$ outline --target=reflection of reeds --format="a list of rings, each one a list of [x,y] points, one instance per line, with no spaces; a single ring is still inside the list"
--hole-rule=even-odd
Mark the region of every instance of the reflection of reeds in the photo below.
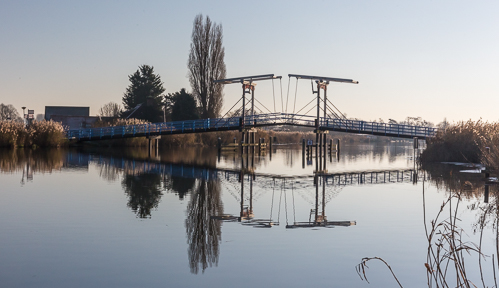
[[[64,164],[64,157],[66,154],[65,150],[53,148],[54,149],[38,149],[34,150],[28,149],[0,149],[0,171],[10,173],[20,171],[27,169],[33,172],[45,173],[49,173],[55,170],[60,170]]]
[[[479,244],[468,242],[463,240],[464,230],[458,226],[460,220],[458,217],[459,208],[463,197],[470,197],[470,190],[466,182],[461,183],[461,189],[457,189],[453,188],[449,193],[449,197],[441,206],[435,217],[429,223],[427,219],[424,184],[423,185],[423,218],[427,243],[427,260],[425,264],[427,275],[427,283],[428,287],[477,287],[478,281],[482,283],[483,287],[488,287],[483,274],[482,259],[487,256],[483,253],[482,240],[484,230],[488,222],[487,217],[493,217],[493,226],[496,230],[496,256],[499,252],[499,236],[498,227],[499,223],[498,210],[498,203],[497,196],[492,204],[482,205],[475,204],[471,206],[471,210],[479,210],[479,219],[475,226],[475,233],[479,231]],[[357,272],[362,280],[367,280],[366,274],[367,262],[371,260],[378,260],[384,263],[390,271],[401,288],[402,286],[387,262],[381,258],[377,257],[363,258],[361,262],[357,267]],[[469,259],[472,254],[478,255],[479,280],[477,275],[469,275],[466,268],[470,268]],[[496,270],[494,258],[498,257],[492,256],[492,270],[494,274],[494,287],[498,287],[496,280]]]
[[[187,218],[185,223],[189,248],[189,258],[191,273],[197,274],[200,268],[203,273],[208,266],[218,265],[219,251],[219,244],[221,240],[221,222],[211,218],[211,216],[218,216],[223,215],[223,205],[221,199],[221,185],[219,181],[212,181],[198,180],[197,186],[193,192],[187,208]]]

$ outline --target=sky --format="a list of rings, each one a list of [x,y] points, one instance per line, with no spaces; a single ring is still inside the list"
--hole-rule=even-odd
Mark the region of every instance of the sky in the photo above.
[[[380,119],[401,121],[409,117],[421,117],[436,124],[446,119],[451,122],[482,119],[491,122],[499,121],[499,91],[499,1],[383,1],[188,1],[102,1],[46,1],[0,0],[0,103],[14,105],[22,114],[22,106],[35,110],[35,114],[44,113],[44,106],[89,106],[91,115],[98,115],[99,108],[109,102],[121,103],[126,88],[130,83],[128,77],[144,64],[151,65],[160,76],[167,93],[177,92],[182,88],[190,89],[187,66],[193,22],[196,15],[202,14],[223,27],[227,78],[266,74],[282,75],[282,80],[257,82],[255,96],[262,110],[297,112],[315,97],[309,80],[289,79],[288,74],[313,75],[357,80],[360,84],[331,83],[328,88],[328,97],[336,107],[348,117],[371,121]],[[231,84],[224,87],[224,113],[240,99],[242,92],[240,85]]]

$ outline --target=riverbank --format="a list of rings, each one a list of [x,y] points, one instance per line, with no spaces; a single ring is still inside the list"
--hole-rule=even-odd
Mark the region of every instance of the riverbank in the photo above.
[[[454,162],[481,163],[488,167],[499,170],[499,138],[496,136],[499,135],[499,123],[491,123],[480,121],[470,121],[463,121],[449,126],[445,129],[439,130],[434,138],[427,139],[427,148],[423,152],[420,159],[421,163],[442,162]]]

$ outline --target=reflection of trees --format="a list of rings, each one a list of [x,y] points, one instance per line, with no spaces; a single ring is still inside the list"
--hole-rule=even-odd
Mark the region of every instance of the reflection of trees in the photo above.
[[[125,174],[122,182],[122,186],[124,189],[126,194],[129,198],[127,206],[131,208],[139,218],[147,218],[151,216],[151,210],[158,207],[162,195],[161,188],[161,175],[157,174],[145,173],[146,174],[132,175]]]
[[[110,182],[113,182],[119,179],[120,170],[116,167],[110,164],[110,163],[105,162],[100,165],[99,176],[104,179]]]
[[[167,190],[171,190],[172,191],[178,195],[180,200],[184,200],[183,199],[188,192],[193,189],[196,181],[196,179],[192,178],[184,178],[177,176],[170,176],[168,180],[165,180],[164,184],[164,188]]]
[[[211,216],[218,216],[223,214],[223,205],[221,199],[221,186],[220,181],[212,181],[198,180],[197,185],[191,196],[187,209],[186,230],[188,240],[189,248],[188,252],[191,272],[197,274],[201,266],[202,272],[209,266],[218,265],[219,249],[219,244],[221,240],[221,222],[211,218]]]

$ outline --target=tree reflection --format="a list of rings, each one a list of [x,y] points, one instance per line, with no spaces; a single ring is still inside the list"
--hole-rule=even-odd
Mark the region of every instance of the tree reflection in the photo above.
[[[125,174],[122,183],[125,193],[129,198],[127,205],[129,207],[134,211],[139,218],[150,218],[151,214],[151,210],[158,207],[162,195],[161,186],[161,175],[149,173],[134,175]]]
[[[203,273],[208,266],[217,265],[219,256],[219,244],[221,240],[221,222],[213,219],[209,216],[218,216],[223,214],[223,205],[221,199],[221,185],[220,181],[214,181],[198,180],[196,188],[193,192],[187,208],[186,230],[189,246],[188,251],[191,273],[197,274],[201,268]]]
[[[164,185],[165,185],[165,189],[168,190],[172,191],[178,195],[180,200],[183,200],[189,191],[193,189],[195,184],[196,180],[195,178],[185,178],[177,176],[170,176],[169,179],[165,180]]]

